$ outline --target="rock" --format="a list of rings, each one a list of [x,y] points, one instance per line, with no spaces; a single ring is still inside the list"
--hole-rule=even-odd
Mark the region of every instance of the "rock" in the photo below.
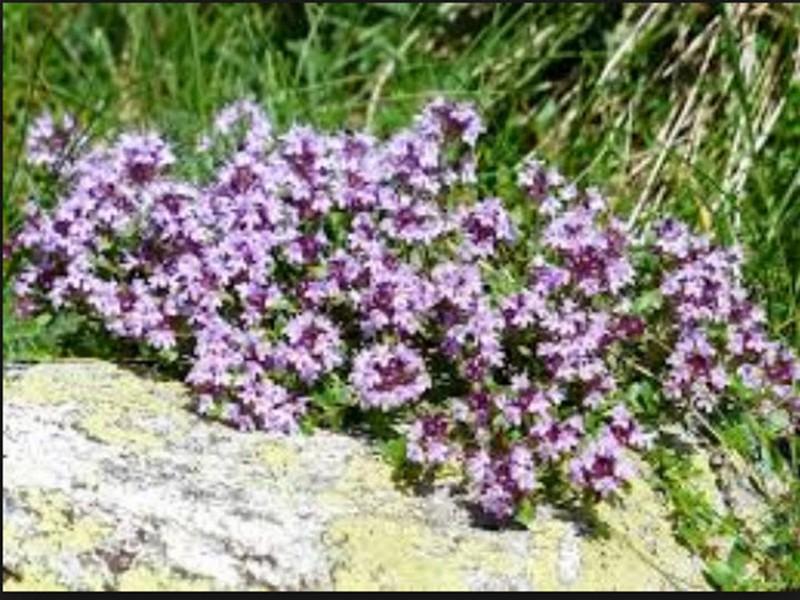
[[[420,590],[453,589],[577,590],[588,589],[662,590],[707,588],[699,562],[673,539],[665,507],[645,482],[637,482],[623,506],[600,510],[612,533],[608,539],[589,536],[577,522],[554,511],[541,510],[531,529],[487,530],[475,525],[459,499],[443,484],[424,496],[403,493],[392,483],[391,472],[365,441],[326,432],[286,439],[241,432],[202,420],[187,409],[188,399],[181,384],[147,379],[110,364],[93,360],[38,365],[5,375],[3,385],[3,589],[146,590],[211,589],[285,590],[297,589]]]

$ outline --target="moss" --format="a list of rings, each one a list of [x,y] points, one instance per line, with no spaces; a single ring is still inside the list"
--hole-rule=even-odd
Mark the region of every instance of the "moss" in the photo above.
[[[711,506],[716,510],[721,511],[725,509],[724,500],[721,495],[716,482],[718,477],[711,468],[709,464],[709,458],[707,453],[703,451],[696,451],[691,453],[688,460],[690,465],[693,487],[702,493]]]

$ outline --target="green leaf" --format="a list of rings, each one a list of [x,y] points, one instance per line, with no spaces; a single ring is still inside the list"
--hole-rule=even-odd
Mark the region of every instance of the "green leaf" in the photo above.
[[[714,584],[725,590],[729,590],[733,588],[736,580],[736,577],[734,572],[726,562],[719,560],[709,562],[707,571],[710,578]]]
[[[736,579],[742,579],[745,575],[746,566],[749,561],[749,557],[741,540],[737,540],[730,552],[728,559],[728,564]]]
[[[395,469],[400,469],[405,464],[406,458],[407,446],[405,437],[400,436],[389,440],[384,443],[381,448],[381,453],[385,460]]]
[[[633,302],[632,311],[635,314],[641,315],[650,313],[660,309],[663,305],[663,296],[660,290],[655,289],[647,291],[642,294]]]
[[[514,520],[526,527],[530,527],[534,521],[536,516],[536,506],[530,498],[525,498],[520,504],[514,516]]]
[[[324,387],[319,391],[313,394],[313,399],[319,406],[326,407],[342,407],[350,405],[350,396],[349,391],[345,383],[337,376],[334,375],[327,379]]]

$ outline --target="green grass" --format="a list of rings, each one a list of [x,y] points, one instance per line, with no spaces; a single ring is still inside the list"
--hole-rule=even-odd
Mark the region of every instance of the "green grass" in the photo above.
[[[746,250],[748,281],[768,310],[774,333],[800,349],[800,7],[789,5],[569,5],[192,5],[3,5],[3,235],[19,225],[21,203],[33,192],[32,180],[19,155],[28,121],[45,107],[74,112],[97,135],[123,127],[155,125],[181,144],[188,144],[220,105],[245,93],[262,100],[279,129],[297,120],[328,128],[365,127],[381,134],[406,123],[426,99],[439,94],[475,100],[490,128],[480,150],[483,183],[488,191],[508,183],[514,164],[533,150],[570,175],[607,190],[635,227],[642,228],[656,215],[672,212]],[[14,319],[4,267],[3,358],[36,358],[92,351],[73,337],[80,324],[66,314],[28,323]]]
[[[123,126],[156,124],[180,143],[188,143],[221,104],[248,92],[263,101],[279,127],[302,120],[327,128],[367,126],[381,133],[403,124],[427,98],[439,93],[475,100],[491,126],[481,152],[484,181],[489,188],[508,177],[510,168],[524,155],[534,150],[572,175],[605,188],[638,223],[646,224],[652,216],[670,210],[746,249],[751,283],[767,307],[776,333],[800,348],[800,205],[797,201],[800,136],[800,6],[692,6],[400,5],[85,5],[7,5],[3,7],[4,48],[3,113],[3,231],[17,226],[21,201],[30,193],[30,181],[19,155],[27,122],[44,107],[72,110],[97,134]]]

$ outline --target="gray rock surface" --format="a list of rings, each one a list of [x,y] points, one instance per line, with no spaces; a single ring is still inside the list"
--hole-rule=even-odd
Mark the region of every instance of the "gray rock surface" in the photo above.
[[[4,589],[263,589],[561,589],[705,589],[700,563],[674,541],[662,502],[644,482],[637,482],[623,506],[600,511],[612,531],[610,539],[591,538],[566,516],[541,509],[531,530],[484,530],[472,524],[469,514],[443,484],[426,496],[403,493],[392,483],[390,470],[364,441],[326,432],[286,439],[238,432],[219,424],[203,421],[188,410],[186,392],[179,383],[153,381],[102,361],[78,361],[40,365],[5,374],[3,384],[3,541]]]

